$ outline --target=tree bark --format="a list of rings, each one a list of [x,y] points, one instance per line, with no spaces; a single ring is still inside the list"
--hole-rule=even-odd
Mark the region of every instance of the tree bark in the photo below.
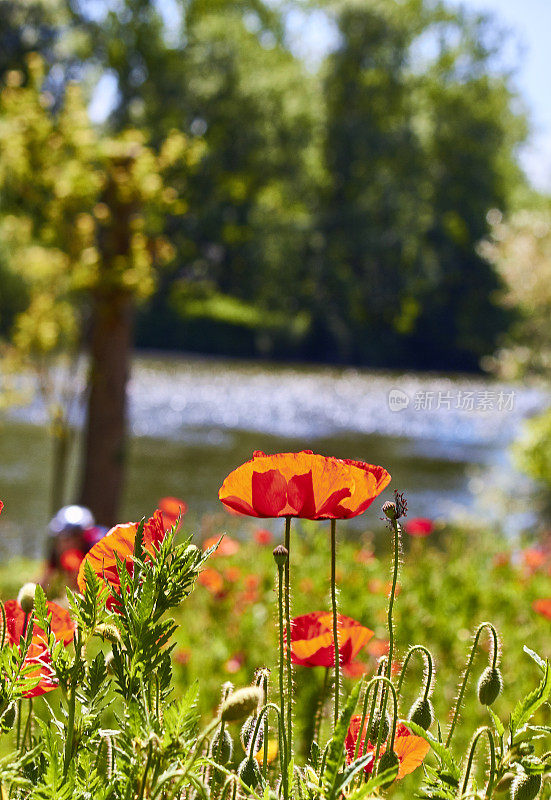
[[[91,510],[98,524],[111,526],[119,521],[117,517],[124,484],[126,452],[126,420],[127,404],[126,395],[133,339],[133,317],[134,297],[123,285],[121,263],[131,264],[132,221],[138,209],[132,192],[128,193],[128,173],[132,157],[113,159],[110,165],[103,200],[110,212],[100,232],[98,242],[101,257],[100,278],[93,303],[87,413],[84,438],[83,471],[80,503]]]

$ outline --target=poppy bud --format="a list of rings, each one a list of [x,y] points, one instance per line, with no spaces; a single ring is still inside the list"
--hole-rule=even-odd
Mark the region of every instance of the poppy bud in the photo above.
[[[250,758],[246,757],[239,765],[238,770],[238,775],[242,782],[248,787],[253,789],[260,783],[261,777],[259,766],[254,758]]]
[[[381,716],[379,712],[375,714],[369,728],[369,733],[368,738],[370,742],[374,743],[378,741],[379,735],[379,729],[381,726],[381,741],[385,741],[389,735],[391,722],[389,713],[385,711],[385,715],[381,723]]]
[[[200,552],[199,548],[195,545],[193,544],[189,544],[186,548],[184,552],[184,556],[186,559],[190,559],[193,557],[197,556]]]
[[[240,736],[243,749],[248,753],[251,741],[254,734],[257,722],[257,718],[256,715],[251,715],[242,726]],[[261,726],[256,737],[253,756],[259,751],[263,742],[263,730]]]
[[[430,728],[434,720],[434,710],[431,702],[429,698],[420,697],[413,704],[409,712],[408,719],[412,722],[427,730]]]
[[[382,784],[382,788],[386,789],[393,783],[396,778],[400,762],[397,754],[393,750],[387,751],[381,756],[377,772],[381,774],[386,771],[392,769],[396,769],[396,775],[390,780]]]
[[[273,556],[276,563],[278,567],[282,567],[286,564],[289,554],[287,548],[283,545],[278,545],[273,551]]]
[[[506,772],[502,777],[497,784],[494,791],[498,794],[503,794],[509,791],[515,779],[515,774],[511,772]]]
[[[393,520],[397,519],[397,510],[395,502],[387,501],[382,505],[382,510],[385,515],[389,520]]]
[[[542,779],[541,774],[521,774],[515,778],[511,788],[511,800],[534,800],[536,797],[542,785]]]
[[[25,614],[30,614],[34,607],[34,601],[36,586],[36,584],[30,582],[23,585],[20,590],[17,597],[17,601],[21,607]]]
[[[108,623],[101,623],[96,626],[94,633],[99,636],[101,636],[104,640],[108,640],[112,643],[120,643],[121,641],[120,633],[115,625]]]
[[[231,760],[233,753],[233,744],[232,739],[227,729],[224,728],[223,732],[219,729],[213,738],[212,743],[211,756],[220,764],[225,765]]]
[[[15,721],[15,717],[16,713],[15,705],[12,705],[6,709],[3,714],[0,718],[0,729],[5,732],[9,732],[13,727]]]
[[[487,667],[481,674],[478,684],[478,695],[480,703],[483,705],[489,706],[493,704],[503,689],[503,680],[499,668]]]
[[[113,664],[114,660],[114,655],[112,651],[110,651],[105,657],[105,667],[108,674],[114,674]]]
[[[225,721],[236,721],[248,716],[252,712],[256,710],[261,703],[263,698],[263,692],[257,687],[247,687],[238,690],[229,695],[222,705],[221,712],[221,718]]]

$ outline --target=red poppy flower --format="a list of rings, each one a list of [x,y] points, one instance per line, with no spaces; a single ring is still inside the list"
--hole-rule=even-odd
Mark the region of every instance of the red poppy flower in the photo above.
[[[272,532],[266,529],[256,529],[253,535],[256,543],[263,546],[268,545],[272,542],[273,536]]]
[[[92,547],[83,560],[80,566],[77,579],[79,590],[84,593],[86,584],[85,577],[85,565],[87,561],[97,576],[105,581],[116,590],[120,587],[120,583],[117,566],[117,557],[124,562],[129,573],[133,572],[133,557],[135,539],[138,527],[137,523],[116,524],[105,536]],[[151,555],[159,547],[165,536],[165,528],[161,512],[158,508],[152,517],[143,525],[143,549]],[[107,603],[108,607],[112,607],[114,602],[112,596]]]
[[[4,503],[0,500],[0,515],[4,506]]]
[[[422,763],[431,746],[423,738],[413,735],[404,724],[400,722],[397,726],[393,749],[399,760],[399,767],[397,779],[401,779],[415,770]],[[354,761],[356,745],[361,723],[361,715],[354,715],[351,720],[345,741],[345,746],[347,754],[347,763]],[[357,757],[363,755],[367,726],[366,720],[358,749]],[[376,752],[376,745],[367,740],[365,753]],[[365,768],[365,773],[370,774],[373,769],[373,760]],[[380,754],[385,753],[386,744],[380,748]]]
[[[314,454],[310,451],[269,455],[258,451],[253,454],[253,459],[240,466],[228,475],[219,492],[219,498],[226,507],[254,517],[282,517],[291,516],[312,519],[341,519],[353,517],[363,513],[390,482],[390,474],[382,467],[350,460],[345,460]]]
[[[188,507],[184,501],[178,498],[168,496],[170,497],[163,497],[159,502],[158,507],[162,514],[163,522],[166,529],[171,528],[179,518],[181,519],[187,513]]]
[[[62,552],[60,556],[60,565],[63,570],[70,573],[78,573],[79,568],[82,561],[85,556],[85,553],[77,549],[72,548]]]
[[[226,557],[234,555],[240,550],[240,544],[234,539],[226,535],[225,535],[220,542],[216,550],[212,553],[211,558],[218,557]],[[216,545],[220,539],[220,535],[207,538],[203,543],[203,549],[205,551],[211,547]]]
[[[222,575],[216,570],[211,568],[207,568],[199,573],[198,582],[206,588],[212,595],[219,595],[224,586],[224,581]]]
[[[433,521],[427,518],[412,518],[405,525],[406,532],[411,536],[418,537],[424,537],[428,536],[433,532],[435,527]]]
[[[551,620],[551,598],[546,598],[534,601],[533,606],[534,611]]]
[[[293,618],[291,626],[291,652],[292,662],[302,666],[313,667],[318,666],[333,667],[335,662],[332,613],[318,611]],[[373,632],[355,620],[343,615],[338,615],[338,631],[340,663],[343,667],[351,663],[365,644],[372,638]]]
[[[530,572],[535,572],[544,565],[547,559],[546,553],[542,550],[538,548],[528,548],[523,551],[522,556],[524,564]]]
[[[39,683],[32,689],[25,692],[24,696],[30,698],[44,694],[56,688],[57,684],[50,654],[47,647],[47,640],[45,632],[34,623],[32,641],[23,664],[32,668],[26,675],[30,678],[39,678]],[[6,616],[6,630],[8,642],[13,645],[18,645],[21,637],[25,634],[30,618],[23,610],[17,600],[7,600],[4,605]],[[72,640],[74,635],[74,626],[68,612],[53,602],[47,602],[48,613],[51,614],[51,628],[57,641],[63,641],[66,647]]]

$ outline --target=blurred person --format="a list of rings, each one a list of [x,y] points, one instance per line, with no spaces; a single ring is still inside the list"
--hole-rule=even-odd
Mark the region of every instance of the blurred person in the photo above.
[[[41,581],[43,586],[48,587],[59,579],[64,582],[76,586],[76,578],[81,561],[94,544],[100,540],[109,530],[103,526],[96,525],[92,512],[87,507],[76,505],[69,505],[61,508],[50,521],[48,528],[48,538],[46,552],[46,566],[44,575]]]

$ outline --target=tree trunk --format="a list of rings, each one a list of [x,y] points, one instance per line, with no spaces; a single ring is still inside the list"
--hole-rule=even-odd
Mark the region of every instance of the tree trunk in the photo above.
[[[126,394],[133,338],[133,296],[124,286],[124,265],[131,266],[132,221],[138,210],[135,195],[129,189],[129,172],[133,159],[131,155],[111,159],[102,203],[109,209],[98,237],[98,244],[101,255],[100,279],[95,293],[92,320],[87,415],[84,440],[83,475],[80,502],[91,510],[98,524],[110,526],[118,522],[118,510],[123,488],[126,450]]]

